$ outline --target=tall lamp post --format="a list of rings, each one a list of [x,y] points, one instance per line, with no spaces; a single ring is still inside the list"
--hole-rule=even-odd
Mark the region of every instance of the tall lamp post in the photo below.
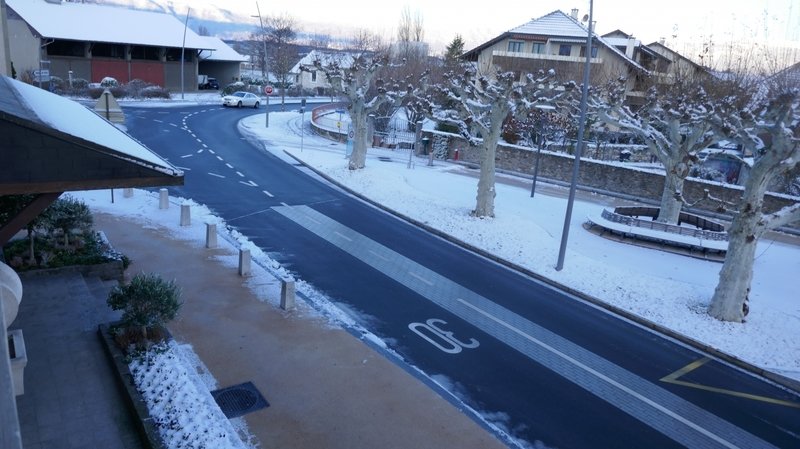
[[[541,149],[542,145],[547,143],[549,132],[550,123],[548,114],[556,108],[551,105],[537,105],[536,108],[541,110],[542,114],[539,123],[541,128],[543,128],[542,133],[539,134],[543,136],[544,142],[539,142],[537,146],[537,150],[535,162],[531,192],[530,197],[533,198],[535,194],[536,187],[540,162]]]
[[[256,2],[258,15],[250,17],[258,17],[262,33],[262,38],[264,58],[264,69],[266,80],[266,85],[270,85],[269,76],[267,52],[266,34],[258,2]],[[265,127],[268,128],[269,126],[269,95],[265,91],[266,99],[266,112]]]
[[[571,219],[576,188],[577,179],[579,172],[579,165],[582,151],[586,117],[588,97],[588,90],[590,67],[592,52],[592,32],[593,0],[590,0],[590,5],[587,30],[586,58],[583,76],[583,82],[580,109],[578,139],[567,207],[557,263],[555,269],[560,272],[563,269],[566,247]]]
[[[181,53],[181,97],[182,101],[184,98],[185,86],[184,88],[185,79],[184,75],[185,55],[185,44],[188,21],[190,10],[188,7],[185,22],[183,37]]]

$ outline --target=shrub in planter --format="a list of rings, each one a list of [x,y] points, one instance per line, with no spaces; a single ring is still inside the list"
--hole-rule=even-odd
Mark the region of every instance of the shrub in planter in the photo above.
[[[149,341],[159,339],[159,331],[169,321],[175,318],[182,304],[180,300],[180,288],[172,281],[166,281],[156,274],[142,274],[137,275],[126,285],[115,286],[109,294],[107,301],[108,305],[114,310],[122,310],[121,327],[117,335],[137,347],[149,347]]]

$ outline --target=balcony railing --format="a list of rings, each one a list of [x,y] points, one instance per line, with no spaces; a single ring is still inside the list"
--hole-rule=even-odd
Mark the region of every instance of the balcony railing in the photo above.
[[[577,56],[566,56],[538,53],[520,52],[498,51],[493,51],[492,53],[493,57],[507,57],[512,58],[535,59],[553,61],[581,63],[585,62],[585,57]],[[603,64],[603,58],[591,58],[590,62],[593,64]]]

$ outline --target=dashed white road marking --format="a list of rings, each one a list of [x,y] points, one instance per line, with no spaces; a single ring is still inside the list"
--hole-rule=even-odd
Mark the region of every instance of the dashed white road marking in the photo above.
[[[269,192],[265,190],[262,190],[262,192],[268,196],[268,197],[272,198],[275,196]]]
[[[227,178],[224,175],[216,174],[217,173],[208,172],[209,175],[220,178]]]
[[[205,150],[201,149],[196,152],[199,154],[203,152]]]
[[[254,182],[250,181],[246,182],[242,181],[238,181],[242,184],[251,187],[259,187]]]
[[[194,154],[189,154],[181,156],[181,158],[188,158],[194,156]]]
[[[202,140],[198,138],[196,139],[198,143],[202,143]]]
[[[409,271],[409,275],[431,286],[435,285],[434,284],[433,282],[413,272]]]
[[[236,171],[236,174],[241,177],[245,177],[245,175],[238,171]]]
[[[165,123],[161,120],[155,119],[152,120],[155,122],[160,123]]]
[[[389,259],[378,253],[374,251],[370,250],[369,249],[369,253],[385,261],[388,261]],[[317,223],[319,223],[318,220]],[[314,221],[316,221],[315,219]]]
[[[335,234],[340,237],[348,241],[352,242],[354,240],[337,231],[334,231],[334,235]]]
[[[209,149],[209,152],[212,154],[216,154],[213,150]]]
[[[224,161],[222,157],[218,156],[216,156],[219,161]]]
[[[229,168],[232,169],[234,169],[234,167],[229,163],[224,164]]]

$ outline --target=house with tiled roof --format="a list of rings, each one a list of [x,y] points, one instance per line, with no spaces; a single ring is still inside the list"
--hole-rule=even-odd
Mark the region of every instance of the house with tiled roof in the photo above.
[[[570,14],[557,10],[505,32],[465,53],[462,58],[474,62],[481,73],[491,73],[496,69],[517,72],[522,80],[525,74],[554,69],[558,78],[565,80],[581,81],[586,55],[587,26],[577,19],[577,9],[573,9]],[[628,101],[633,104],[641,103],[646,89],[656,77],[670,66],[670,59],[623,32],[618,30],[602,37],[593,32],[590,75],[592,84],[599,84],[623,76],[628,79]]]
[[[331,86],[325,74],[315,69],[314,62],[319,60],[323,66],[328,66],[335,63],[344,68],[350,67],[357,56],[357,53],[329,51],[313,50],[298,61],[289,72],[294,78],[294,84],[299,87],[302,91],[312,91],[318,95],[325,95],[330,93]]]

